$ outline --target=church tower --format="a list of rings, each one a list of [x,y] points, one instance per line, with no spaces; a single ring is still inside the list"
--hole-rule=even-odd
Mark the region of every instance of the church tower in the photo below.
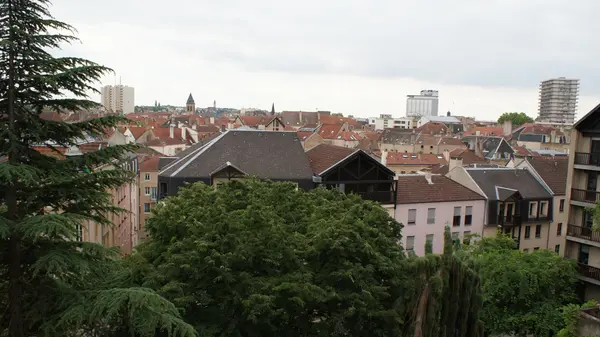
[[[190,93],[186,103],[186,112],[191,113],[195,113],[195,102],[193,98],[191,93]]]

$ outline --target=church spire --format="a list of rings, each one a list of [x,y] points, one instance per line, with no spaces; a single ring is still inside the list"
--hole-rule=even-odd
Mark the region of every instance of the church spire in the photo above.
[[[275,112],[274,103],[272,104],[271,115],[275,115]]]

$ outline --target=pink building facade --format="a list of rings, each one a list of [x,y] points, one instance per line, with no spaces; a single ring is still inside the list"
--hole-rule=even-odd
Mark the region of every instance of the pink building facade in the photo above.
[[[485,206],[485,200],[483,196],[444,176],[426,174],[428,175],[398,175],[397,206],[395,212],[395,219],[404,225],[402,232],[402,247],[407,251],[412,251],[419,256],[425,255],[425,246],[427,241],[431,242],[432,252],[437,254],[442,253],[444,244],[444,232],[446,226],[450,227],[452,238],[462,240],[467,236],[475,234],[483,237]]]

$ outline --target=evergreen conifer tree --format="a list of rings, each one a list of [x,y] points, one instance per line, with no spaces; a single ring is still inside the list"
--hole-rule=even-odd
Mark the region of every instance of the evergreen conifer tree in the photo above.
[[[48,110],[53,112],[76,111],[98,106],[85,95],[95,89],[91,86],[109,69],[84,59],[73,57],[54,57],[50,52],[61,44],[76,41],[72,27],[53,18],[49,13],[47,0],[0,0],[0,311],[0,336],[22,337],[27,336],[147,336],[164,335],[191,336],[195,334],[192,328],[181,320],[178,312],[172,304],[148,289],[129,287],[127,271],[115,250],[76,240],[78,227],[85,219],[109,226],[106,215],[120,210],[111,204],[108,190],[122,185],[132,178],[129,172],[118,168],[87,173],[81,168],[117,163],[130,148],[126,146],[108,147],[97,152],[61,159],[36,152],[34,146],[69,147],[82,137],[99,135],[123,119],[111,116],[71,124],[41,118],[41,113]]]

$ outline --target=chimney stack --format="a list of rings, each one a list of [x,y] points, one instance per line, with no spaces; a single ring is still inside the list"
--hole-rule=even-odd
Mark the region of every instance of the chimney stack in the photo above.
[[[448,149],[444,149],[443,154],[444,159],[449,162],[450,160],[450,151]]]
[[[183,140],[185,141],[187,137],[187,129],[184,125],[181,129],[182,131],[181,135]]]
[[[174,124],[170,124],[170,138],[173,139],[174,137]]]
[[[512,135],[512,121],[509,120],[505,120],[503,124],[503,134],[504,136],[508,136]]]
[[[453,170],[454,168],[463,166],[463,162],[462,158],[458,157],[451,157],[449,163],[449,172]]]
[[[425,178],[428,183],[429,184],[433,184],[431,176],[431,171],[427,171],[423,172],[425,173]]]
[[[381,163],[385,166],[387,166],[387,156],[388,152],[384,150],[383,152],[382,150],[381,157]]]

